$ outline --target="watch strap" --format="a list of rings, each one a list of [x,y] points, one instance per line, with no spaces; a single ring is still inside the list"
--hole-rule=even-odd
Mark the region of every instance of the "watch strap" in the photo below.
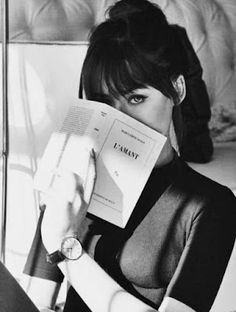
[[[58,250],[50,254],[47,254],[46,257],[46,261],[51,264],[57,264],[63,261],[64,259],[65,261],[65,257],[60,250]]]

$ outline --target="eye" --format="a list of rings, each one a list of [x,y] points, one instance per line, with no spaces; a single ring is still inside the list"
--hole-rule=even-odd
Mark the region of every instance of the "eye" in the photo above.
[[[127,100],[129,104],[134,105],[142,104],[145,101],[147,97],[143,95],[135,94],[128,96]]]

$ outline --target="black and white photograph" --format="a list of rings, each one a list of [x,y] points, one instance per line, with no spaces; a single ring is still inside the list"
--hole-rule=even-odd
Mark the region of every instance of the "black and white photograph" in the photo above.
[[[1,0],[0,23],[0,272],[0,312],[230,312],[236,312],[236,39],[236,0]]]

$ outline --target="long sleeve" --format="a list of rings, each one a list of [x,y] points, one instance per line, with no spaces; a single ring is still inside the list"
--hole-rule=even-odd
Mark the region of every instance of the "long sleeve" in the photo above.
[[[231,254],[235,239],[236,231],[236,199],[228,189],[220,198],[216,193],[216,199],[211,203],[206,204],[199,212],[193,221],[190,233],[185,247],[174,275],[167,289],[166,296],[174,298],[182,302],[198,312],[202,312],[209,311],[219,288],[227,266],[229,258]]]

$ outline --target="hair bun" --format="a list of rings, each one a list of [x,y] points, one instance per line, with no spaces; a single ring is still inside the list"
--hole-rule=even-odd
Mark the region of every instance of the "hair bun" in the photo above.
[[[142,11],[147,10],[151,3],[148,2],[144,0],[120,0],[122,1],[118,1],[115,5],[110,8],[109,13],[109,17],[112,19],[125,19],[129,17],[131,15],[135,13],[144,12]]]
[[[157,21],[158,26],[166,26],[168,23],[165,16],[162,11],[158,5],[148,1],[149,0],[120,0],[113,5],[108,11],[108,15],[111,21],[123,20],[130,21],[132,20],[138,24],[143,21],[150,23],[150,20],[154,25]]]

